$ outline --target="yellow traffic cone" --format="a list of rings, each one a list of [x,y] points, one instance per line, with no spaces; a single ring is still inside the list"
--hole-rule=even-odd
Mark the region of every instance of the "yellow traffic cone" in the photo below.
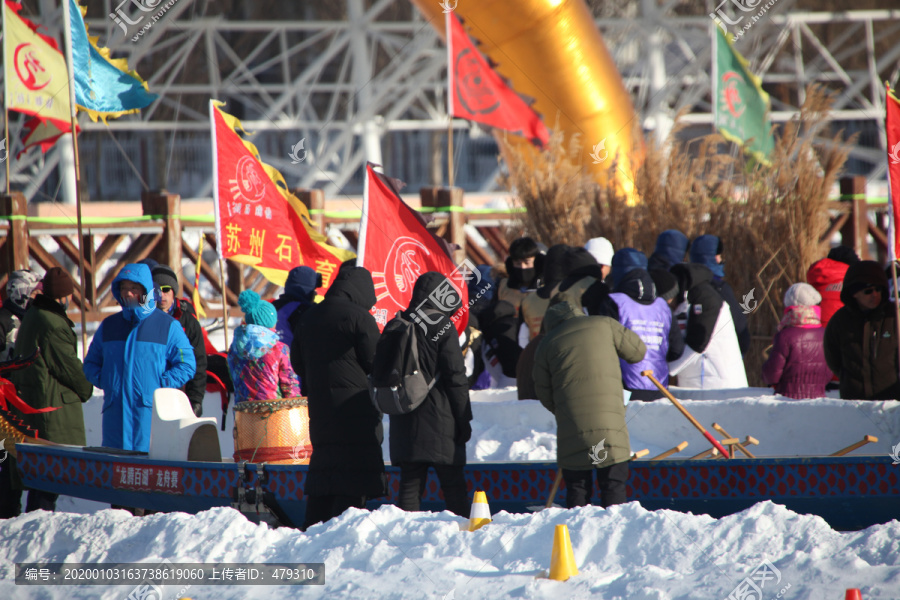
[[[565,581],[570,577],[578,574],[578,571],[567,527],[564,523],[556,526],[555,531],[551,559],[551,565],[549,574],[549,578],[558,581]]]
[[[474,495],[473,501],[470,512],[470,519],[468,531],[472,532],[491,522],[491,513],[487,502],[485,493],[482,491],[476,491]]]

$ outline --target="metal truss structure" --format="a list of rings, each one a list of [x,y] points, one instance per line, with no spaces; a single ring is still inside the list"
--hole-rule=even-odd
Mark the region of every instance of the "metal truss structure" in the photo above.
[[[328,197],[361,191],[361,168],[367,160],[383,163],[387,171],[413,184],[440,185],[448,126],[456,131],[454,147],[459,151],[457,181],[472,192],[496,186],[496,147],[491,136],[466,122],[450,122],[446,113],[446,49],[431,26],[407,0],[337,0],[326,2],[176,0],[150,27],[152,11],[169,4],[153,0],[104,0],[90,3],[87,21],[91,32],[142,75],[159,99],[141,114],[101,123],[81,122],[81,158],[89,197],[107,199],[133,199],[143,189],[166,188],[187,198],[211,196],[208,101],[211,97],[226,102],[226,110],[240,118],[265,160],[283,172],[290,186],[324,188]],[[897,83],[900,67],[900,10],[813,12],[796,10],[796,0],[778,0],[753,22],[764,2],[751,0],[697,3],[680,0],[635,0],[593,10],[646,128],[665,135],[678,111],[685,108],[694,132],[709,132],[712,122],[710,94],[711,45],[715,24],[708,14],[719,10],[731,31],[751,25],[736,43],[772,96],[772,121],[783,122],[795,116],[808,84],[819,83],[835,93],[833,118],[846,128],[864,134],[852,151],[852,170],[874,179],[884,177],[884,80]],[[46,155],[34,149],[12,164],[13,186],[24,187],[28,198],[56,198],[60,178],[56,167],[71,160],[62,143]],[[57,32],[62,15],[57,0],[25,0],[26,14]],[[11,135],[22,124],[11,122]],[[757,12],[744,12],[753,3]]]

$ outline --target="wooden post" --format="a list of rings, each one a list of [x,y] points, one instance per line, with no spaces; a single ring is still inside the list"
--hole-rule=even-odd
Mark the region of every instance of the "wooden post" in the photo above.
[[[326,228],[324,211],[325,209],[325,201],[324,190],[318,189],[307,189],[300,188],[292,190],[292,193],[303,202],[310,211],[312,219],[316,222],[316,230],[320,233],[324,233]]]
[[[9,228],[0,263],[3,269],[1,272],[6,275],[13,271],[29,268],[28,236],[27,227],[27,200],[23,193],[16,190],[7,195],[0,195],[0,218],[7,220]]]
[[[141,202],[144,216],[153,215],[164,219],[164,251],[160,261],[172,268],[179,277],[179,288],[176,292],[178,297],[182,297],[182,232],[180,202],[180,196],[176,194],[171,194],[164,190],[142,193]]]
[[[867,242],[868,230],[868,221],[866,193],[866,178],[859,176],[841,178],[840,185],[841,201],[850,203],[850,217],[841,230],[842,244],[853,248],[861,260],[870,260],[870,255]]]
[[[459,248],[453,252],[453,260],[455,264],[461,263],[466,258],[466,235],[465,231],[466,217],[464,209],[464,193],[462,189],[454,187],[448,188],[420,188],[420,197],[423,209],[431,209],[435,212],[448,212],[448,226],[444,237],[449,243],[454,244]]]

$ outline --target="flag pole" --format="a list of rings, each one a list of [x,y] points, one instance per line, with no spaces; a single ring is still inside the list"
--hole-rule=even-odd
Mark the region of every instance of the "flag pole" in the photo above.
[[[8,124],[9,116],[8,103],[4,101],[4,111],[5,115],[4,120],[4,127],[5,131],[4,135],[6,152],[5,168],[6,182],[6,195],[9,196],[11,192],[10,189],[10,158],[9,129]]]
[[[213,170],[213,189],[214,209],[216,233],[219,239],[216,250],[218,255],[222,300],[224,332],[225,352],[229,350],[228,333],[228,317],[229,309],[227,299],[227,287],[225,273],[225,258],[224,254],[221,224],[219,189],[218,181],[219,181],[215,114],[216,102],[212,97],[209,101],[209,108],[211,143]]]
[[[448,170],[448,185],[451,189],[454,185],[454,169],[453,158],[454,154],[453,145],[453,91],[452,87],[453,83],[452,38],[451,27],[452,11],[445,12],[445,30],[448,59],[448,104],[448,154],[447,158]]]
[[[10,196],[10,159],[9,128],[8,124],[9,118],[9,88],[8,81],[4,81],[4,110],[5,146],[7,155],[5,161],[6,187],[6,195]],[[6,23],[5,17],[2,21],[2,33],[4,45],[4,54],[6,51],[7,38]],[[2,8],[4,12],[6,9],[5,3]],[[4,55],[4,60],[7,58]]]
[[[229,344],[228,340],[229,334],[228,322],[229,312],[229,306],[227,300],[227,288],[225,276],[225,260],[220,258],[219,260],[220,276],[222,291],[223,315],[225,352],[227,352],[229,348]]]
[[[82,361],[86,356],[87,347],[86,332],[86,304],[88,295],[86,287],[84,257],[81,196],[80,165],[77,138],[77,114],[76,97],[74,85],[74,71],[71,24],[70,0],[63,0],[64,21],[63,26],[65,45],[66,61],[69,70],[68,81],[70,108],[70,119],[76,183],[75,193],[76,197],[76,211],[78,242],[79,268],[81,287],[81,296],[80,311],[81,315]]]

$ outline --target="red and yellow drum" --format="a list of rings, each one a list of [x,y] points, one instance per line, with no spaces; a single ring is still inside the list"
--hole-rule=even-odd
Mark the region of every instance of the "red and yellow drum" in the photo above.
[[[280,400],[239,402],[235,404],[235,426],[234,435],[235,445],[234,460],[255,463],[286,464],[308,464],[312,450],[309,432],[309,415],[306,397],[294,397]]]

